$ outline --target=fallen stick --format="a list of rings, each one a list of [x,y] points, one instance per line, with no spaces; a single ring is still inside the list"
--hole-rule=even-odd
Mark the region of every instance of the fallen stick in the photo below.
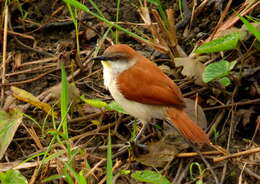
[[[250,154],[260,152],[260,147],[256,147],[258,148],[255,148],[248,150],[232,154],[226,156],[218,157],[213,159],[214,162],[217,162],[225,160],[232,158],[238,157],[241,156]]]

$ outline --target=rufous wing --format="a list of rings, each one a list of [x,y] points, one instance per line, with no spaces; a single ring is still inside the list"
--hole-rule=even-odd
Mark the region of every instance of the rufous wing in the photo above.
[[[139,61],[132,67],[124,71],[118,76],[117,81],[118,86],[120,91],[126,99],[146,104],[159,105],[177,105],[184,106],[183,97],[179,89],[173,81],[169,78],[153,63],[144,57],[140,56]]]

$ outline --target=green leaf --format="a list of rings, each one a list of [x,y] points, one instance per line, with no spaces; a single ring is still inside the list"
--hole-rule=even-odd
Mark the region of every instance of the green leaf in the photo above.
[[[233,61],[231,62],[230,62],[228,67],[229,69],[230,72],[234,67],[236,65],[237,61]]]
[[[196,184],[204,184],[202,180],[200,179],[196,181]]]
[[[240,36],[239,32],[236,32],[232,33],[211,41],[202,45],[195,50],[195,53],[210,53],[224,51],[234,49],[236,48],[238,41],[240,37]]]
[[[79,180],[79,184],[87,184],[87,181],[85,175],[84,177],[84,173],[82,169],[79,173],[78,178]]]
[[[97,126],[102,124],[102,122],[98,120],[90,120],[92,124],[97,125]]]
[[[22,121],[23,116],[21,112],[20,111],[16,109],[9,112],[6,112],[0,109],[0,149],[0,161],[3,156],[6,150],[11,142],[18,127]]]
[[[155,184],[170,184],[170,182],[167,178],[163,176],[158,172],[147,170],[143,170],[145,171],[136,171],[135,173],[131,174],[131,177],[140,182],[145,182]]]
[[[124,110],[119,104],[114,101],[113,101],[108,104],[105,102],[101,100],[97,99],[87,99],[83,96],[81,96],[80,99],[86,103],[94,107],[99,108],[104,108],[108,110],[117,111],[117,112],[127,114]]]
[[[222,77],[224,78],[219,79],[219,82],[226,87],[230,85],[231,83],[230,79],[226,77]]]
[[[68,139],[68,135],[67,120],[68,107],[69,101],[68,90],[68,86],[67,75],[65,70],[64,63],[61,63],[61,92],[60,101],[61,115],[62,121],[63,135],[65,139]]]
[[[245,25],[250,32],[255,36],[258,41],[260,41],[260,33],[257,29],[256,27],[255,27],[251,24],[243,17],[239,15],[238,15],[240,19]]]
[[[122,169],[121,171],[120,169],[120,174],[123,175],[127,175],[131,173],[131,171],[129,170]]]
[[[102,101],[103,100],[95,99],[87,99],[83,96],[80,97],[81,99],[82,100],[86,103],[94,107],[98,108],[102,108],[107,106],[108,104],[107,103]]]
[[[202,78],[205,83],[207,83],[214,80],[220,79],[228,75],[230,72],[234,67],[236,63],[236,61],[231,62],[225,61],[227,60],[223,60],[221,61],[209,64],[205,69],[203,73]]]
[[[1,184],[28,184],[28,182],[26,178],[18,171],[16,170],[9,170],[5,172],[1,172],[0,174],[0,178]]]
[[[118,112],[121,113],[127,114],[124,110],[119,104],[114,101],[113,101],[111,102],[110,102],[106,108],[108,110],[113,110]]]
[[[148,0],[148,2],[157,6],[160,6],[161,4],[160,0]]]
[[[43,180],[42,182],[46,183],[51,181],[63,178],[65,178],[65,176],[63,175],[53,175],[44,179]]]

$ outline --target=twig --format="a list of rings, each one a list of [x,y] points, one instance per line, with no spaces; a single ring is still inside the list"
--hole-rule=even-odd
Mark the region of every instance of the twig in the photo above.
[[[204,111],[214,110],[216,109],[229,108],[233,106],[241,106],[254,104],[258,104],[260,103],[260,99],[256,99],[252,100],[249,100],[245,102],[239,102],[232,104],[222,105],[213,107],[203,108]]]
[[[30,83],[34,81],[38,80],[48,74],[53,72],[57,70],[60,70],[58,69],[55,69],[48,71],[42,74],[41,74],[34,78],[21,81],[7,83],[0,85],[1,86],[6,86],[19,85],[27,83]]]
[[[191,144],[191,146],[198,154],[206,166],[209,171],[213,177],[215,181],[216,184],[220,184],[219,181],[219,180],[216,174],[209,163],[208,162],[197,147],[196,146]]]
[[[228,12],[229,9],[232,2],[232,0],[229,0],[227,4],[227,5],[222,13],[220,18],[218,22],[216,27],[215,28],[215,29],[211,35],[211,38],[213,38],[220,26],[221,25],[223,24],[223,21],[225,17]]]
[[[247,163],[246,162],[243,166],[243,167],[239,176],[238,183],[238,184],[242,184],[242,180],[243,172],[245,168]]]
[[[172,184],[174,184],[178,181],[177,180],[181,175],[183,171],[183,160],[185,159],[180,159],[180,163],[179,164],[178,169],[175,176],[174,177],[173,182],[172,180]]]
[[[255,148],[248,150],[232,154],[229,155],[216,158],[213,159],[214,162],[218,162],[232,158],[235,158],[240,156],[247,155],[260,152],[260,147],[256,147],[258,148]]]
[[[6,83],[5,82],[6,65],[6,57],[7,53],[6,55],[7,47],[7,36],[8,20],[8,7],[6,4],[4,13],[5,15],[4,24],[4,28],[3,45],[3,54],[2,71],[2,84]],[[2,87],[1,90],[1,102],[2,104],[0,104],[1,106],[3,105],[4,101],[4,87]]]
[[[207,42],[215,38],[219,37],[219,36],[221,32],[226,30],[233,26],[239,19],[238,15],[237,17],[238,12],[242,17],[251,11],[260,4],[260,1],[257,2],[257,1],[252,5],[249,7],[247,6],[251,3],[250,2],[249,0],[246,0],[237,11],[230,16],[218,29],[214,35],[214,37],[213,38],[211,34],[208,38],[207,38],[205,42]]]
[[[14,72],[12,73],[6,74],[7,77],[9,77],[21,74],[28,73],[43,71],[44,71],[44,69],[55,67],[59,66],[56,64],[58,63],[52,63],[45,66],[42,66],[28,69],[21,71]]]
[[[260,176],[249,169],[248,168],[244,168],[244,171],[249,175],[256,178],[259,182],[260,180]]]
[[[27,45],[20,41],[18,38],[14,37],[15,41],[21,46],[25,49],[29,50],[30,51],[31,51],[44,55],[48,57],[53,57],[53,54],[50,53],[46,51],[39,49],[34,48]]]
[[[20,36],[20,37],[28,39],[35,40],[33,36],[29,35],[16,32],[9,30],[8,33],[10,35],[16,36]]]
[[[179,184],[184,183],[182,181],[186,176],[188,172],[188,170],[190,167],[189,168],[190,165],[193,161],[193,159],[191,159],[184,169],[183,169],[181,173],[174,183],[175,184]]]
[[[103,164],[106,160],[107,159],[103,159],[99,161],[95,166],[90,169],[92,170],[88,170],[90,171],[85,175],[85,179],[86,178],[92,174],[98,167],[99,165]]]
[[[200,155],[196,152],[191,152],[187,153],[179,153],[174,156],[181,158],[185,158],[190,157],[198,156]],[[207,152],[201,152],[202,155],[211,155],[222,154],[222,152],[218,151],[209,151]]]
[[[58,57],[56,56],[52,57],[49,57],[33,61],[24,63],[23,63],[18,67],[30,66],[28,65],[39,64],[46,63],[52,61],[57,61],[58,59]]]

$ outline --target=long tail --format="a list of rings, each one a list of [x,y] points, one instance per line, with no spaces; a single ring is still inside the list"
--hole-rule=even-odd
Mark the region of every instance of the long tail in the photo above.
[[[186,138],[194,143],[203,144],[209,144],[210,142],[208,135],[193,121],[189,118],[188,114],[182,110],[180,109],[174,108],[170,108],[166,111],[173,124],[180,132]]]

